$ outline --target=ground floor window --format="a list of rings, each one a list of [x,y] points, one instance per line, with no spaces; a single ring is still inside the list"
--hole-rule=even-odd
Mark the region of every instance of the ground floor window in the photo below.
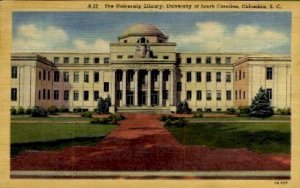
[[[88,101],[89,99],[89,91],[84,91],[84,101]]]
[[[109,82],[104,82],[104,92],[109,92]]]
[[[273,99],[272,98],[272,89],[268,88],[267,90],[266,88],[266,93],[269,100]]]
[[[64,100],[69,100],[69,92],[70,91],[66,90],[64,92]]]
[[[13,101],[17,101],[17,88],[12,88],[11,91],[11,100]]]
[[[231,90],[227,90],[226,93],[226,100],[231,100]]]
[[[197,100],[202,100],[202,91],[201,90],[197,90]]]
[[[221,99],[221,91],[219,90],[217,90],[216,95],[216,100],[220,101]]]
[[[186,98],[187,100],[191,100],[192,96],[192,93],[189,89],[186,94],[187,94]]]
[[[78,101],[79,99],[79,91],[74,91],[73,99],[74,101]]]
[[[54,100],[59,100],[59,90],[54,90]]]
[[[96,102],[99,98],[99,91],[94,91],[94,99]]]
[[[212,96],[211,95],[211,91],[209,90],[207,90],[206,95],[206,99],[207,101],[211,101]]]

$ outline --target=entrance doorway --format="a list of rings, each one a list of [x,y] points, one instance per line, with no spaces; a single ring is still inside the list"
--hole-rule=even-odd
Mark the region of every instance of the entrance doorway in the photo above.
[[[130,91],[126,93],[126,105],[128,106],[132,106],[133,104],[133,92],[130,92]]]
[[[143,92],[139,92],[139,97],[138,95],[139,99],[138,97],[139,106],[143,106],[146,105],[146,92],[142,91]]]
[[[151,105],[153,106],[157,106],[158,104],[158,91],[152,91],[151,94]]]

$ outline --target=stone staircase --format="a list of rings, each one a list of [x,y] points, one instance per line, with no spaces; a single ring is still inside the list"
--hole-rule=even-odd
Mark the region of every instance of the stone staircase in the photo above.
[[[158,114],[171,114],[170,107],[153,106],[154,107],[142,106],[124,106],[122,107],[117,107],[116,112],[121,113],[141,113]]]

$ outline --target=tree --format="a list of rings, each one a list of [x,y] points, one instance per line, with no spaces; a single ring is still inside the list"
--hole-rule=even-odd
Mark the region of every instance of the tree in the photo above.
[[[98,102],[97,108],[96,111],[97,114],[105,114],[109,113],[109,108],[111,105],[111,101],[110,96],[106,96],[108,97],[104,99],[105,98],[99,97]]]
[[[188,104],[187,101],[182,101],[184,102],[180,102],[177,106],[177,113],[181,114],[186,113],[191,113],[191,109],[190,109]]]
[[[270,101],[267,95],[266,90],[260,88],[257,94],[252,101],[252,103],[250,107],[250,114],[248,115],[255,117],[259,117],[263,118],[272,116],[274,112],[273,113],[273,108],[270,103]]]

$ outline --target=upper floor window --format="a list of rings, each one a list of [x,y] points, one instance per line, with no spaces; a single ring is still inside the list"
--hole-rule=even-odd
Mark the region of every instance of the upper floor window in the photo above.
[[[54,100],[59,100],[59,90],[54,90],[54,95],[53,96]]]
[[[75,90],[73,93],[73,99],[74,101],[78,101],[79,99],[79,91]]]
[[[84,82],[89,82],[89,72],[84,72]]]
[[[77,83],[79,82],[79,72],[74,72],[74,82]]]
[[[196,82],[201,82],[201,72],[196,72]]]
[[[89,99],[89,91],[84,91],[84,101],[88,101]]]
[[[216,64],[221,64],[221,57],[216,57]]]
[[[117,59],[122,59],[123,57],[123,55],[117,55]]]
[[[64,64],[68,64],[69,62],[69,57],[64,57]]]
[[[74,64],[79,64],[79,57],[75,57],[74,60]]]
[[[64,100],[69,100],[69,90],[65,90],[64,93]]]
[[[99,72],[94,72],[94,82],[99,82]]]
[[[267,96],[270,101],[272,98],[272,89],[271,88],[267,88],[266,91]]]
[[[206,72],[206,82],[211,82],[211,72]]]
[[[109,92],[109,82],[104,82],[104,92]]]
[[[206,57],[206,64],[211,64],[211,57]]]
[[[242,73],[240,69],[239,71],[239,79],[240,81],[242,77]]]
[[[60,74],[59,71],[55,71],[54,74],[54,82],[59,82],[60,78]]]
[[[202,60],[199,56],[197,59],[196,57],[196,62],[197,64],[201,64],[202,62]]]
[[[84,59],[84,64],[89,64],[89,58],[87,57],[85,58]]]
[[[201,90],[197,90],[197,94],[196,97],[197,95],[197,100],[202,100],[202,91]]]
[[[163,59],[169,59],[169,56],[163,56]]]
[[[97,56],[95,59],[94,57],[94,62],[95,64],[99,64],[100,60]]]
[[[63,76],[64,82],[69,82],[69,73],[67,72],[63,72]]]
[[[217,90],[216,93],[216,100],[220,101],[221,99],[221,90]]]
[[[191,58],[187,58],[186,61],[187,64],[191,64],[192,63],[192,59]]]
[[[107,64],[109,63],[109,58],[107,57],[104,58],[104,63]]]
[[[53,59],[54,63],[55,64],[59,63],[59,57],[54,57],[54,61]]]
[[[186,80],[187,82],[191,82],[192,78],[191,72],[187,72],[186,75]]]
[[[181,64],[181,60],[183,60],[181,58],[177,58],[177,63],[180,64]]]
[[[266,79],[268,80],[272,80],[273,74],[273,68],[271,67],[267,67],[266,70]]]
[[[189,89],[186,94],[187,96],[186,95],[186,100],[189,100],[187,101],[191,100],[192,96],[192,93]]]
[[[231,82],[231,73],[230,72],[226,72],[226,82]]]
[[[43,80],[46,80],[46,70],[43,70]]]
[[[225,60],[226,65],[227,64],[231,64],[231,57],[226,57]]]
[[[226,100],[231,100],[231,90],[226,90]]]
[[[17,78],[18,70],[16,66],[13,66],[11,70],[11,78]]]
[[[133,59],[135,57],[132,55],[128,55],[128,59]]]
[[[221,72],[216,72],[216,82],[221,82]]]
[[[149,43],[149,40],[144,37],[142,37],[138,39],[137,42],[138,43]]]
[[[97,101],[99,98],[99,91],[94,91],[94,101]]]
[[[211,92],[212,91],[208,90],[206,92],[206,100],[209,101],[212,99]]]

